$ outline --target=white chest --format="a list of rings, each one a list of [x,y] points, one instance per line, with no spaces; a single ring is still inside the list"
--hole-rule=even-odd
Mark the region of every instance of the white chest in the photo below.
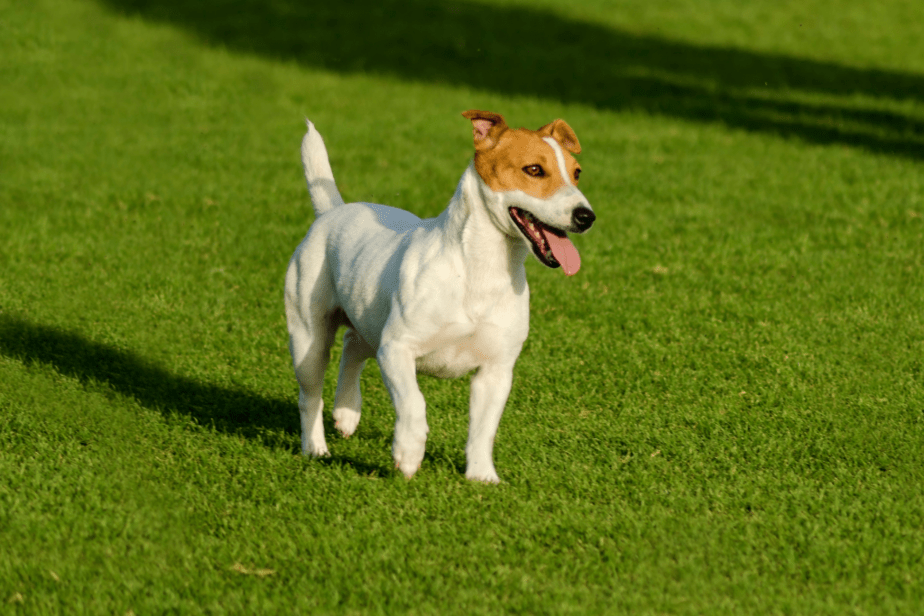
[[[493,363],[507,359],[511,352],[511,347],[515,347],[514,362],[522,345],[522,341],[516,342],[519,336],[517,331],[505,331],[499,326],[487,323],[473,325],[455,324],[445,327],[428,341],[423,350],[426,352],[416,359],[417,372],[441,378],[454,378],[459,377],[485,364]]]

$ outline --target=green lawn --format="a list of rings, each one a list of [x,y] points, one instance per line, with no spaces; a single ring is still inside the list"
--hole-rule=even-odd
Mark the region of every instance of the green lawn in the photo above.
[[[924,157],[924,4],[918,0],[852,1],[589,0],[576,9],[562,0],[407,1],[219,0],[0,0],[0,612],[18,614],[298,613],[303,614],[919,614],[924,604]],[[593,231],[576,239],[584,267],[571,279],[530,260],[532,323],[495,447],[499,487],[464,480],[468,382],[421,378],[431,430],[424,466],[410,482],[394,471],[390,453],[394,414],[374,362],[363,375],[365,414],[353,439],[328,434],[331,458],[311,461],[299,455],[297,388],[289,363],[282,297],[284,267],[312,218],[298,155],[306,116],[324,135],[344,198],[384,202],[432,217],[443,209],[472,153],[469,107],[501,112],[512,126],[536,127],[563,116],[581,139],[582,187],[599,215]],[[333,364],[326,384],[329,409],[335,384]]]

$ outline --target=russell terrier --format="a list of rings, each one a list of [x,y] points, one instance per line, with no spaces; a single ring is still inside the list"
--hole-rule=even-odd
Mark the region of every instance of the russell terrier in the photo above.
[[[336,427],[346,438],[354,433],[361,415],[360,374],[367,359],[376,358],[397,414],[392,453],[397,468],[409,479],[421,466],[427,437],[426,404],[417,383],[417,372],[445,378],[458,377],[477,369],[471,379],[466,478],[486,482],[499,482],[493,461],[493,443],[511,387],[514,367],[529,329],[529,294],[524,264],[530,250],[542,264],[573,276],[580,267],[580,256],[565,232],[583,233],[591,227],[596,217],[577,185],[581,169],[572,154],[580,153],[580,143],[570,126],[560,118],[536,131],[509,128],[500,114],[471,110],[461,114],[473,124],[475,154],[446,209],[437,217],[423,220],[406,211],[379,204],[344,202],[335,184],[324,142],[310,121],[302,145],[302,160],[316,218],[288,264],[285,283],[285,303],[290,349],[298,382],[302,451],[309,456],[329,456],[323,428],[322,384],[336,330],[346,326],[333,412]]]

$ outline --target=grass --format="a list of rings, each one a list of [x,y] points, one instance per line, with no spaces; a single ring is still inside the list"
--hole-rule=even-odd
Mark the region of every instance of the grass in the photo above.
[[[348,9],[321,2],[60,0],[0,1],[0,510],[0,605],[12,614],[182,613],[915,614],[924,600],[924,271],[924,47],[917,28],[924,15],[917,1],[862,2],[585,2],[357,2]],[[409,482],[394,473],[389,455],[394,414],[374,364],[363,375],[366,413],[353,439],[328,435],[331,459],[307,460],[298,455],[297,390],[289,365],[281,297],[285,263],[311,221],[297,153],[306,115],[325,135],[340,187],[348,199],[376,200],[431,216],[442,210],[471,154],[470,131],[458,113],[470,107],[499,111],[516,127],[566,118],[582,141],[582,186],[599,216],[593,232],[576,240],[584,267],[570,280],[531,261],[532,325],[495,448],[500,486],[473,485],[463,479],[468,383],[421,378],[432,433],[422,470]]]

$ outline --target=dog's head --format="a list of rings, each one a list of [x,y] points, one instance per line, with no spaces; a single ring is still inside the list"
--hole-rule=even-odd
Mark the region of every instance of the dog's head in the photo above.
[[[473,123],[475,150],[474,167],[484,183],[496,197],[492,206],[501,210],[495,218],[507,234],[521,238],[529,244],[538,260],[550,268],[561,267],[568,276],[576,273],[580,266],[579,254],[567,236],[567,232],[583,233],[593,225],[595,216],[587,200],[578,188],[581,167],[573,155],[582,151],[578,139],[567,123],[559,119],[535,131],[509,128],[501,115],[487,111],[470,110],[461,114]]]

